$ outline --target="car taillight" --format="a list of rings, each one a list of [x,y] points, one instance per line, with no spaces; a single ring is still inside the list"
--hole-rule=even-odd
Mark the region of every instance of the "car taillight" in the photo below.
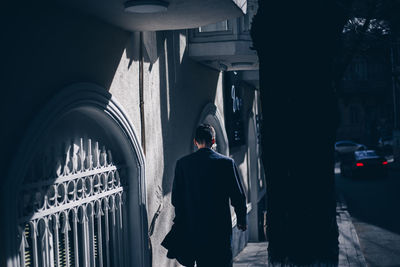
[[[360,167],[364,166],[364,164],[359,162],[355,164],[357,165],[355,166]]]
[[[383,165],[387,165],[389,163],[387,161],[383,161],[382,164]]]

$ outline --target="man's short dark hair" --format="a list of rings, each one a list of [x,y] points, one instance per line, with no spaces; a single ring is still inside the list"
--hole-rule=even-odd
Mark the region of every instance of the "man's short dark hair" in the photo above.
[[[208,147],[210,147],[213,145],[212,140],[215,139],[215,131],[213,127],[211,125],[207,124],[202,124],[198,126],[196,130],[195,139],[199,144],[204,144]]]

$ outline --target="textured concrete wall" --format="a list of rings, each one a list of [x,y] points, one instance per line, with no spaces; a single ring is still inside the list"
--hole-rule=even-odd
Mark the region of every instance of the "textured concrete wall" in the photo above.
[[[0,121],[2,128],[0,135],[2,150],[1,169],[8,171],[20,143],[35,116],[46,104],[49,100],[65,87],[71,84],[81,82],[89,82],[97,84],[104,88],[108,89],[115,75],[116,70],[124,50],[129,34],[126,32],[90,17],[81,15],[73,10],[59,8],[52,2],[43,1],[39,3],[22,3],[18,6],[4,7],[11,16],[5,25],[4,36],[2,43],[2,92],[3,103],[0,107],[1,115]],[[4,253],[8,245],[1,241],[0,254],[0,266],[6,266]],[[1,208],[8,202],[2,202]],[[1,220],[0,228],[4,229]],[[6,187],[1,189],[7,191]]]
[[[1,125],[7,125],[7,129],[1,132],[1,140],[7,140],[4,145],[7,157],[3,162],[7,166],[19,142],[36,113],[44,106],[47,101],[65,87],[71,84],[79,82],[91,82],[108,89],[115,76],[117,67],[122,57],[129,34],[126,32],[102,22],[79,14],[72,10],[58,8],[51,3],[41,5],[31,6],[27,5],[25,10],[19,7],[19,13],[15,14],[6,38],[4,38],[3,61],[6,71],[2,79],[2,96],[4,104],[0,108],[2,113],[1,120]],[[10,12],[16,10],[11,8]]]
[[[208,102],[215,103],[218,94],[222,95],[222,75],[218,72],[205,67],[191,60],[187,55],[184,32],[161,32],[156,35],[156,40],[158,48],[158,59],[155,63],[145,62],[145,92],[144,99],[145,103],[146,145],[146,167],[148,211],[150,224],[154,219],[154,214],[160,207],[161,213],[155,223],[155,229],[154,234],[151,238],[153,249],[153,260],[154,266],[174,266],[175,261],[168,261],[165,255],[167,251],[159,245],[169,230],[174,216],[174,210],[170,203],[170,194],[172,187],[174,169],[176,160],[192,151],[192,143],[193,131],[203,108]]]
[[[208,103],[215,103],[222,116],[224,110],[222,74],[197,63],[188,58],[185,31],[151,33],[151,37],[144,35],[146,40],[144,70],[144,99],[146,155],[146,170],[147,202],[149,225],[154,224],[154,233],[151,238],[154,266],[175,266],[176,262],[166,259],[166,250],[159,245],[170,228],[175,214],[170,202],[170,194],[172,187],[174,169],[176,160],[183,156],[192,152],[192,140],[195,127],[204,106]],[[136,129],[140,130],[138,78],[138,61],[131,62],[123,55],[110,88],[110,92],[119,99],[134,122]],[[238,153],[237,162],[247,188],[247,162],[245,156],[247,149],[243,147]],[[235,230],[235,251],[239,251],[246,244],[247,236]],[[137,54],[137,45],[138,34],[133,34],[125,47],[135,46],[133,54]],[[157,218],[155,215],[158,211],[162,211]],[[130,68],[126,67],[131,64]]]
[[[108,91],[118,100],[133,123],[139,137],[142,138],[139,102],[139,34],[127,32],[90,17],[82,15],[74,11],[49,4],[45,6],[27,7],[16,16],[20,23],[12,27],[6,48],[8,56],[4,59],[10,75],[4,79],[3,84],[7,89],[4,94],[1,123],[8,128],[1,132],[1,140],[7,140],[3,147],[3,154],[12,155],[2,161],[3,167],[7,166],[12,157],[14,150],[23,136],[30,122],[51,97],[68,85],[80,82],[96,83]],[[144,59],[144,108],[145,118],[147,209],[149,224],[154,223],[154,233],[151,239],[153,250],[153,266],[176,266],[176,262],[168,260],[165,255],[166,251],[159,245],[169,230],[174,216],[174,210],[170,203],[170,195],[175,164],[176,160],[192,151],[192,139],[195,126],[203,109],[207,103],[215,103],[223,117],[224,112],[223,89],[223,74],[195,62],[188,57],[185,31],[169,32],[145,33]],[[246,146],[230,152],[239,166],[242,177],[247,185],[247,173]],[[235,230],[235,239],[239,241],[234,245],[236,252],[246,244],[247,236]],[[246,108],[251,111],[255,93],[250,91],[245,96]],[[162,211],[157,219],[155,215],[157,211]]]

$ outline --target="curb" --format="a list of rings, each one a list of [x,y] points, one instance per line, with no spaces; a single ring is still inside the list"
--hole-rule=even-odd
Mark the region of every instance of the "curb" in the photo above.
[[[337,222],[339,230],[339,259],[338,266],[358,266],[363,267],[367,266],[365,258],[361,250],[360,242],[356,231],[350,215],[347,208],[347,205],[343,197],[344,196],[339,196],[338,199],[336,211],[337,213]]]

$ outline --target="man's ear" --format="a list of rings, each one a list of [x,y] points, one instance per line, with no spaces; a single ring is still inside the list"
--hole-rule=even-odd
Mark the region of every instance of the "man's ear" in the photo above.
[[[193,139],[193,142],[196,147],[197,145],[196,139]]]

